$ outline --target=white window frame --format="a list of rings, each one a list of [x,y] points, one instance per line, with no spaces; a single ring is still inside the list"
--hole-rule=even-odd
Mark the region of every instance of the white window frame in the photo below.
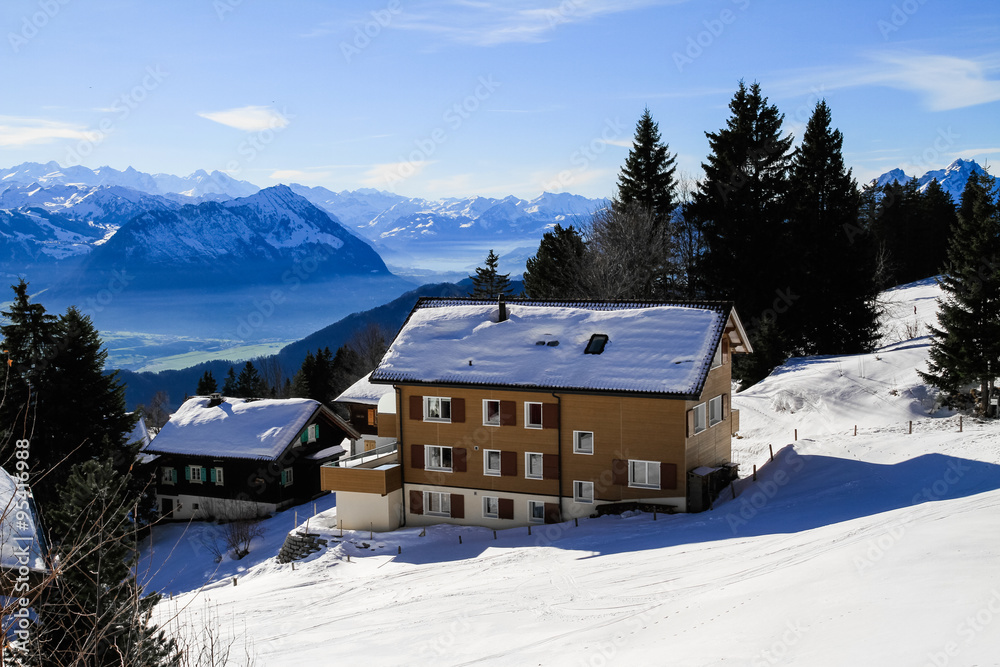
[[[492,496],[484,496],[482,509],[484,518],[493,519],[499,519],[499,498]],[[490,505],[492,504],[494,508],[492,512],[490,509]]]
[[[203,469],[201,465],[193,465],[189,466],[190,470],[190,482],[199,484],[205,482],[202,478],[202,471]]]
[[[661,489],[660,472],[660,461],[628,460],[629,469],[628,472],[629,478],[629,482],[628,486],[632,488],[657,489]],[[650,466],[654,466],[656,473],[656,479],[655,484],[649,481],[650,476],[649,472]],[[638,473],[642,470],[641,479]]]
[[[502,468],[501,457],[501,450],[486,449],[483,453],[483,457],[484,475],[489,476],[500,476]],[[491,468],[489,464],[490,456],[491,454],[495,454],[496,464],[496,468]]]
[[[168,484],[174,484],[173,475],[174,468],[170,467],[161,467],[161,483]]]
[[[451,423],[452,419],[451,403],[452,399],[450,397],[424,396],[423,399],[423,420],[426,422]],[[444,411],[444,406],[447,405],[447,417],[431,417],[431,407],[436,403],[436,411],[441,415]]]
[[[528,519],[530,523],[544,523],[545,519],[545,511],[544,507],[545,503],[541,501],[537,501],[529,500],[527,504],[528,508]],[[535,508],[540,508],[541,517],[536,517],[535,514]]]
[[[711,399],[708,403],[708,423],[709,427],[715,426],[723,421],[722,398],[722,394]]]
[[[594,455],[594,433],[591,431],[573,431],[573,452],[579,454]],[[581,436],[585,435],[590,435],[590,446],[589,451],[581,447]]]
[[[483,399],[483,426],[501,426],[500,407],[500,401],[496,399]],[[489,404],[493,403],[496,404],[495,420],[491,422],[488,418],[489,410]]]
[[[423,509],[425,515],[451,517],[450,494],[441,492],[425,491]]]
[[[594,483],[591,481],[574,481],[574,502],[585,504],[594,504]]]
[[[694,429],[693,433],[696,434],[703,432],[707,429],[707,424],[706,403],[700,403],[693,408],[694,414]]]
[[[425,470],[444,472],[452,472],[453,468],[452,447],[448,446],[430,445],[425,445],[424,449],[425,457]],[[437,449],[438,460],[440,461],[440,465],[436,466],[432,465],[432,452]],[[444,466],[445,460],[445,452],[447,452],[448,465]]]
[[[543,403],[539,402],[530,402],[526,401],[524,404],[524,420],[525,428],[532,429],[541,429],[543,426]],[[539,420],[537,424],[530,422],[530,406],[537,405],[539,406]]]
[[[530,452],[525,452],[525,478],[528,479],[540,480],[544,478],[544,456],[542,453]],[[537,457],[539,470],[537,475],[532,475],[530,462],[533,457]]]
[[[282,471],[284,480],[283,482],[283,486],[290,486],[294,483],[294,479],[293,468],[287,468]]]
[[[224,485],[224,472],[222,467],[215,467],[216,475],[216,479],[215,484],[220,486]]]

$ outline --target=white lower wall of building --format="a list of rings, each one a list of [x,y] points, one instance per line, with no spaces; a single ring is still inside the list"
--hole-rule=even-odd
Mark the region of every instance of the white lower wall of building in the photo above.
[[[403,490],[396,490],[384,496],[372,493],[361,493],[337,491],[336,498],[338,527],[348,530],[373,530],[377,532],[387,532],[399,528],[402,522],[403,504]]]
[[[207,520],[224,519],[229,520],[256,517],[263,517],[274,513],[277,509],[276,505],[269,503],[263,503],[231,499],[227,499],[181,494],[174,496],[157,494],[158,508],[162,515],[167,509],[167,504],[163,501],[172,501],[173,511],[170,518],[180,520]]]

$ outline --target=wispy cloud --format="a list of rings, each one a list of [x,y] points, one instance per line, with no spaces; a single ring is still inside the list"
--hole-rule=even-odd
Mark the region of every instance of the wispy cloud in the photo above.
[[[433,34],[454,42],[483,46],[493,46],[509,43],[546,41],[559,26],[587,21],[606,15],[634,10],[650,6],[681,3],[687,0],[549,0],[549,7],[538,7],[539,3],[527,0],[510,0],[502,2],[488,2],[464,0],[430,0],[412,7],[394,19],[391,27]]]
[[[910,91],[920,96],[925,107],[932,111],[942,111],[979,105],[1000,100],[1000,53],[974,60],[953,56],[894,51],[870,54],[866,64],[840,68],[824,68],[798,74],[779,83],[778,87],[790,93],[812,88],[820,82],[824,90],[855,87],[880,86]]]
[[[390,186],[420,174],[433,161],[403,161],[399,162],[376,164],[365,173],[362,183],[370,187],[383,187]]]
[[[0,116],[0,146],[7,147],[16,147],[37,144],[43,144],[65,139],[91,141],[97,140],[98,133],[87,130],[85,126],[50,120],[7,116]]]
[[[262,131],[268,129],[280,129],[286,127],[289,123],[288,116],[271,107],[261,106],[246,106],[238,108],[212,112],[202,112],[197,115],[210,120],[231,127],[248,132]]]

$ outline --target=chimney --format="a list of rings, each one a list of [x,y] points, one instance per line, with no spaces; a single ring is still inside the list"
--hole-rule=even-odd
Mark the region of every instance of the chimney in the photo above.
[[[508,319],[507,314],[507,309],[506,305],[505,296],[502,292],[498,298],[499,313],[498,318],[498,322],[503,322]]]

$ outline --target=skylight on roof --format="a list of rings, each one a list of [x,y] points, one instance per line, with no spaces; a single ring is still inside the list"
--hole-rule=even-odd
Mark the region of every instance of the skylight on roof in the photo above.
[[[599,355],[604,351],[605,347],[609,340],[608,336],[604,334],[593,334],[590,339],[585,349],[585,354],[592,354]]]

